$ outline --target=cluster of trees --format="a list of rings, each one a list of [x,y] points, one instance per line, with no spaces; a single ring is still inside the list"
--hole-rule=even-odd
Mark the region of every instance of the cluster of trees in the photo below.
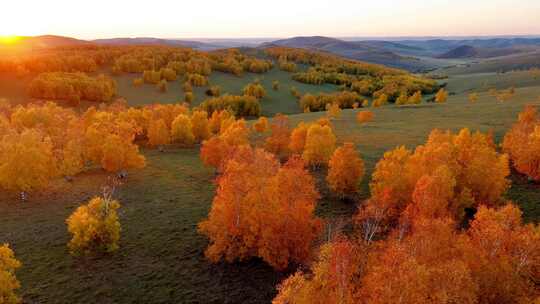
[[[243,88],[243,95],[250,96],[252,96],[258,99],[261,99],[266,96],[266,91],[262,85],[258,82],[254,82],[247,85]]]
[[[341,108],[353,108],[354,104],[360,102],[360,96],[354,92],[344,91],[339,92],[329,93],[322,93],[318,95],[306,94],[301,97],[299,101],[300,107],[305,110],[307,109],[311,112],[318,111],[325,111],[327,106],[328,105],[337,104]]]
[[[280,47],[274,47],[266,49],[267,54],[279,60],[279,62],[294,62],[312,66],[306,72],[294,73],[293,79],[300,82],[311,84],[320,85],[326,83],[342,85],[344,89],[350,90],[364,96],[370,96],[377,98],[382,94],[386,95],[389,101],[394,101],[402,94],[409,95],[417,91],[427,94],[435,93],[439,86],[437,84],[435,80],[416,76],[402,70],[394,69],[379,65],[350,60],[331,55],[305,50]]]
[[[291,72],[296,72],[297,70],[297,66],[294,62],[288,61],[287,62],[286,58],[280,58],[279,57],[278,62],[279,69],[284,71]]]
[[[419,104],[421,103],[423,98],[422,96],[422,92],[420,91],[416,91],[415,93],[410,96],[407,95],[407,93],[403,93],[396,99],[395,104],[398,105],[412,105]],[[386,99],[386,95],[382,95],[380,96],[385,96]]]
[[[531,179],[536,181],[540,180],[540,118],[538,117],[537,108],[533,106],[527,106],[522,113],[519,114],[518,120],[507,133],[504,138],[502,146],[505,153],[509,155],[513,165],[518,172],[525,174]]]
[[[520,210],[511,203],[498,209],[480,206],[467,231],[461,231],[450,218],[416,217],[413,230],[405,234],[394,232],[387,239],[371,242],[364,240],[361,230],[362,223],[358,223],[358,238],[337,237],[320,248],[317,261],[308,272],[299,271],[280,284],[278,295],[272,303],[365,303],[369,304],[388,303],[535,303],[538,299],[534,281],[539,261],[539,226],[522,224]]]
[[[0,167],[0,187],[13,191],[25,192],[45,187],[50,180],[58,176],[73,176],[87,168],[89,164],[97,165],[112,173],[131,168],[139,168],[145,165],[144,157],[138,152],[138,146],[134,144],[134,139],[137,132],[137,125],[123,113],[117,113],[106,109],[98,110],[92,107],[81,115],[71,110],[63,108],[49,102],[43,105],[33,105],[12,107],[8,106],[3,107],[4,111],[0,115],[0,123],[2,127],[0,134],[0,159],[3,163]]]
[[[512,204],[504,201],[503,195],[507,187],[508,163],[506,156],[497,153],[490,136],[478,133],[472,134],[465,129],[455,135],[448,132],[433,131],[426,144],[418,147],[414,153],[401,147],[387,153],[377,165],[371,183],[371,198],[361,205],[353,219],[354,230],[348,238],[338,233],[320,248],[317,260],[308,271],[300,271],[286,279],[279,287],[279,293],[272,303],[491,303],[531,303],[538,299],[536,284],[540,259],[540,229],[538,225],[522,223],[520,210]],[[464,218],[469,219],[468,225],[462,225]],[[468,227],[464,231],[458,227]],[[486,168],[485,163],[493,164]]]
[[[273,65],[272,61],[263,59],[259,59],[252,57],[248,57],[242,62],[243,68],[246,71],[254,73],[264,73],[272,69]]]
[[[253,96],[247,95],[232,95],[226,94],[221,96],[208,99],[203,102],[199,107],[203,110],[209,113],[213,113],[215,111],[219,111],[226,110],[231,111],[234,115],[239,116],[259,116],[261,112],[261,107],[259,102],[257,98]]]
[[[16,277],[15,272],[17,269],[21,267],[21,263],[16,259],[14,253],[11,249],[8,244],[3,244],[0,248],[0,303],[13,304],[20,303],[21,301],[20,297],[16,293],[15,291],[20,288],[20,284]]]
[[[238,146],[233,156],[225,164],[222,175],[218,179],[218,188],[208,218],[199,224],[199,231],[210,239],[210,244],[206,251],[206,257],[215,262],[224,259],[230,262],[255,257],[259,257],[275,268],[283,270],[291,263],[298,263],[306,260],[309,255],[313,240],[317,237],[322,228],[321,220],[314,215],[315,205],[319,196],[313,179],[306,169],[302,160],[295,157],[289,159],[285,164],[281,165],[274,155],[261,149],[253,149],[248,145]]]
[[[190,84],[191,85],[199,87],[208,85],[208,78],[205,76],[201,74],[195,74],[191,73],[186,75],[186,82]]]
[[[65,100],[72,105],[78,105],[81,100],[85,100],[97,102],[110,102],[117,92],[116,83],[113,79],[104,75],[100,75],[96,77],[91,77],[83,73],[51,72],[53,73],[42,73],[32,80],[29,86],[29,94],[35,98],[48,99]]]

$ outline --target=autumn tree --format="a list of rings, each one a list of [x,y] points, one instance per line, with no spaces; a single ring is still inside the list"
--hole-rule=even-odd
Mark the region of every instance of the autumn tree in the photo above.
[[[289,126],[289,120],[288,116],[280,114],[276,114],[272,121],[270,125],[271,134],[265,141],[265,149],[270,152],[278,156],[287,152],[290,139],[291,132]]]
[[[412,95],[410,96],[408,100],[408,104],[420,104],[422,101],[422,93],[421,91],[417,91]]]
[[[279,81],[276,80],[272,82],[272,88],[274,91],[278,91],[279,89]]]
[[[408,103],[408,98],[409,98],[406,92],[402,92],[398,98],[396,99],[395,104],[398,105],[404,105]]]
[[[113,172],[117,172],[132,168],[136,169],[143,168],[146,164],[145,158],[139,152],[138,146],[127,141],[118,135],[110,134],[104,140],[101,150],[102,156],[101,161],[101,165],[106,171]]]
[[[260,133],[264,133],[268,128],[268,119],[265,117],[261,116],[253,125],[253,129],[257,132]]]
[[[358,296],[359,290],[358,278],[362,275],[363,266],[361,253],[363,250],[355,243],[342,237],[340,237],[322,246],[319,251],[319,255],[316,262],[312,267],[313,275],[309,275],[300,271],[292,275],[284,281],[278,286],[278,294],[272,301],[273,304],[301,303],[321,303],[350,304],[357,303],[361,300]]]
[[[392,238],[384,242],[383,249],[371,252],[367,264],[366,274],[361,280],[361,289],[359,295],[365,303],[373,304],[386,303],[472,303],[477,303],[476,296],[478,288],[464,259],[460,246],[459,236],[454,229],[454,222],[443,219],[421,222],[413,233],[401,240]]]
[[[328,174],[326,179],[331,190],[343,197],[348,194],[352,194],[358,192],[358,185],[364,173],[364,164],[352,143],[346,143],[342,146],[335,150],[329,161],[329,167]]]
[[[467,253],[467,259],[472,275],[479,287],[479,296],[478,303],[532,303],[538,295],[537,291],[538,266],[540,262],[540,226],[532,224],[523,225],[519,208],[512,204],[508,204],[498,209],[488,208],[484,206],[479,207],[467,233],[470,238],[470,247]]]
[[[244,87],[243,92],[244,95],[252,96],[258,99],[260,99],[266,96],[266,92],[264,88],[261,84],[257,83],[251,83]]]
[[[472,94],[471,92],[468,96],[468,98],[469,102],[473,103],[477,101],[478,99],[478,94],[474,92]]]
[[[185,92],[184,97],[184,101],[189,104],[191,104],[192,103],[194,99],[194,95],[193,92]]]
[[[233,116],[232,118],[233,122],[229,126],[221,128],[219,135],[211,137],[210,139],[203,142],[200,155],[201,159],[206,166],[210,166],[215,168],[220,172],[229,158],[234,155],[235,151],[244,146],[249,145],[249,131],[244,120],[235,121]]]
[[[15,132],[9,133],[2,138],[0,142],[0,186],[7,190],[25,193],[34,190],[38,190],[47,186],[50,180],[58,174],[56,164],[56,160],[53,153],[53,145],[50,138],[44,136],[38,131],[34,129],[28,129],[19,134]]]
[[[532,180],[540,180],[540,120],[538,116],[536,107],[531,106],[527,106],[522,113],[519,114],[518,120],[506,134],[503,141],[503,149],[510,157],[513,165],[518,172],[525,174]]]
[[[148,130],[148,143],[152,146],[161,146],[169,144],[171,140],[171,136],[168,127],[163,119],[159,119],[155,120],[152,120],[149,125]]]
[[[379,107],[383,105],[387,104],[388,100],[388,96],[385,94],[381,94],[380,96],[375,99],[372,103],[372,107]]]
[[[400,212],[410,203],[418,181],[425,175],[434,175],[441,166],[446,166],[455,182],[452,199],[449,205],[455,217],[462,218],[466,208],[476,208],[480,203],[493,205],[497,205],[508,187],[507,175],[509,175],[508,160],[507,155],[498,154],[489,136],[479,133],[472,133],[467,129],[463,129],[457,134],[436,130],[432,131],[426,144],[417,147],[414,153],[402,147],[385,153],[383,159],[378,162],[374,171],[370,186],[372,196],[376,196],[390,191],[396,209]],[[485,163],[491,164],[486,168]]]
[[[291,263],[304,261],[309,255],[310,248],[321,227],[320,222],[313,214],[318,195],[313,179],[305,169],[302,161],[297,158],[291,159],[282,167],[273,155],[260,149],[253,149],[248,146],[242,146],[226,163],[223,174],[218,178],[218,188],[208,218],[199,224],[199,231],[210,239],[210,244],[206,251],[206,257],[215,262],[224,259],[229,262],[236,260],[243,260],[253,257],[260,257],[276,269],[280,270],[286,268]]]
[[[448,92],[443,88],[441,88],[437,93],[435,97],[435,102],[439,103],[443,103],[447,101],[448,97]]]
[[[302,157],[307,163],[315,167],[327,164],[331,156],[335,149],[336,142],[336,138],[330,126],[322,126],[318,124],[312,124],[309,128],[306,135],[306,141]]]
[[[307,133],[310,125],[303,122],[300,122],[292,131],[291,133],[289,145],[288,147],[291,152],[297,154],[301,155],[303,153],[306,141]]]
[[[195,139],[193,132],[192,124],[191,120],[186,114],[181,114],[176,117],[172,123],[171,128],[171,135],[173,142],[178,143],[184,145],[190,145],[194,143]]]
[[[334,103],[330,104],[327,104],[327,116],[331,118],[339,118],[341,114],[341,109],[339,105],[340,104]]]
[[[76,255],[105,252],[108,253],[118,250],[118,243],[120,236],[121,227],[118,219],[117,210],[121,207],[118,202],[109,198],[94,197],[87,205],[83,205],[77,208],[75,212],[66,220],[68,227],[68,231],[73,235],[68,245],[71,253]]]
[[[201,142],[207,139],[211,136],[207,112],[205,111],[195,110],[191,116],[191,120],[192,132],[196,142]]]
[[[361,111],[356,114],[357,121],[361,124],[363,124],[372,121],[374,117],[374,113],[370,111]]]
[[[16,295],[15,291],[20,288],[20,284],[15,275],[16,270],[21,267],[21,263],[16,259],[14,253],[10,248],[8,244],[3,244],[0,248],[0,303],[7,304],[16,304],[21,302],[21,299]]]

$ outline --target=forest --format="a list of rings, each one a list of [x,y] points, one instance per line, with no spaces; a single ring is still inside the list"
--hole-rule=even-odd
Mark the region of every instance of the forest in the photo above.
[[[0,275],[0,303],[98,303],[136,302],[155,303],[418,303],[540,303],[540,185],[540,84],[533,69],[494,74],[480,79],[442,78],[350,59],[315,50],[275,46],[257,49],[233,48],[208,51],[161,45],[89,45],[56,47],[43,52],[0,56],[0,74],[23,87],[17,92],[23,101],[0,99]],[[128,91],[148,101],[138,105],[123,95]],[[163,103],[149,96],[167,96],[175,99]],[[532,81],[534,85],[520,86],[515,79]],[[277,98],[287,105],[288,113],[282,112]]]

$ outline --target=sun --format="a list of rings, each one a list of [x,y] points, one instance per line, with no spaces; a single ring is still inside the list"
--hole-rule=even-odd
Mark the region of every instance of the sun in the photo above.
[[[11,45],[16,44],[20,39],[21,41],[21,37],[19,36],[7,35],[9,36],[0,36],[0,44]]]

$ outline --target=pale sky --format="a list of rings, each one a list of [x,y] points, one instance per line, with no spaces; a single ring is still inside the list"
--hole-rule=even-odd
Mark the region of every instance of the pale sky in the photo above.
[[[187,1],[175,0],[129,0],[0,0],[0,35],[33,35],[50,34],[70,36],[84,39],[122,37],[201,38],[220,38],[287,37],[303,35],[321,35],[337,37],[366,36],[466,36],[489,35],[540,35],[540,0],[335,0],[331,1],[313,0],[300,1],[288,0],[245,1],[237,0],[193,0]]]

